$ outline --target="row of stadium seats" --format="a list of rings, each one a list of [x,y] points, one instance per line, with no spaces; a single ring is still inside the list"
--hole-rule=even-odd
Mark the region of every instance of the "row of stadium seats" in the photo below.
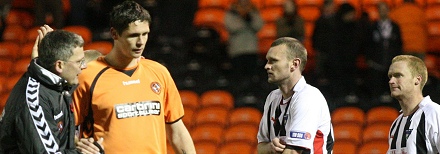
[[[334,129],[335,143],[334,152],[335,154],[342,153],[377,154],[386,152],[388,148],[388,133],[393,121],[396,119],[399,114],[398,110],[392,107],[386,106],[378,106],[370,109],[365,112],[361,109],[357,107],[346,106],[344,107],[340,107],[332,111],[332,121]]]

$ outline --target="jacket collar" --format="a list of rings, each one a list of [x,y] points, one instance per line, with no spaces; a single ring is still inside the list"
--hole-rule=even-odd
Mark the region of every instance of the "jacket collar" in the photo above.
[[[66,80],[55,74],[37,64],[37,62],[38,58],[33,58],[28,68],[28,72],[30,76],[31,77],[36,79],[37,81],[51,89],[58,91],[69,90],[71,89],[71,86],[66,86],[68,85]]]

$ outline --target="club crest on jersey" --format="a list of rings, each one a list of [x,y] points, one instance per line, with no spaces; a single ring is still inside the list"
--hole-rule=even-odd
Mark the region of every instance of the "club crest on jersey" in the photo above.
[[[61,132],[63,131],[64,125],[63,121],[61,121],[57,123],[58,130]]]
[[[311,139],[311,134],[308,132],[291,131],[290,131],[290,138],[294,138],[298,139],[309,140]]]
[[[157,94],[159,94],[161,91],[161,87],[159,83],[157,82],[152,82],[150,86],[151,86],[151,90]]]
[[[405,130],[405,136],[407,140],[410,135],[413,129],[409,129]]]

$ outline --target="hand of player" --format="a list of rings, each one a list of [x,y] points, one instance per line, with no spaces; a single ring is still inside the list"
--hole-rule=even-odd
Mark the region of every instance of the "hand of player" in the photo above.
[[[93,143],[95,142],[93,138],[87,138],[89,139],[83,138],[82,138],[76,143],[77,149],[78,151],[84,154],[100,154],[100,148],[99,148]],[[103,141],[103,138],[100,138],[96,143],[100,145],[103,150],[104,148],[103,144],[102,146]]]
[[[279,138],[274,138],[270,144],[273,151],[277,152],[275,153],[279,153],[283,152],[286,146],[283,144],[281,142]]]
[[[41,26],[39,30],[38,31],[37,29],[38,35],[35,42],[33,47],[32,52],[31,58],[39,57],[38,56],[38,47],[41,41],[45,35],[49,32],[53,31],[53,30],[50,26],[47,25]]]

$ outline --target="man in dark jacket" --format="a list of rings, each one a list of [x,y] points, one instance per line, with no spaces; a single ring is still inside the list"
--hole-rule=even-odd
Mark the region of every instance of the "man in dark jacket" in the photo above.
[[[41,42],[38,46],[38,58],[34,58],[29,65],[28,70],[16,84],[13,89],[6,103],[0,119],[0,153],[78,153],[75,146],[75,127],[73,114],[71,106],[71,94],[78,83],[78,74],[86,67],[83,48],[84,42],[81,36],[70,32],[59,30],[51,32],[51,27],[41,27],[40,34]]]
[[[396,56],[402,54],[403,43],[402,42],[400,27],[388,17],[389,10],[388,6],[385,2],[381,2],[377,4],[379,19],[373,23],[372,29],[370,31],[370,36],[368,45],[369,49],[366,53],[367,63],[369,67],[369,76],[370,89],[372,93],[372,97],[382,102],[389,102],[393,100],[389,94],[390,93],[388,83],[389,79],[387,78],[388,72],[388,68],[391,64],[392,59]]]

